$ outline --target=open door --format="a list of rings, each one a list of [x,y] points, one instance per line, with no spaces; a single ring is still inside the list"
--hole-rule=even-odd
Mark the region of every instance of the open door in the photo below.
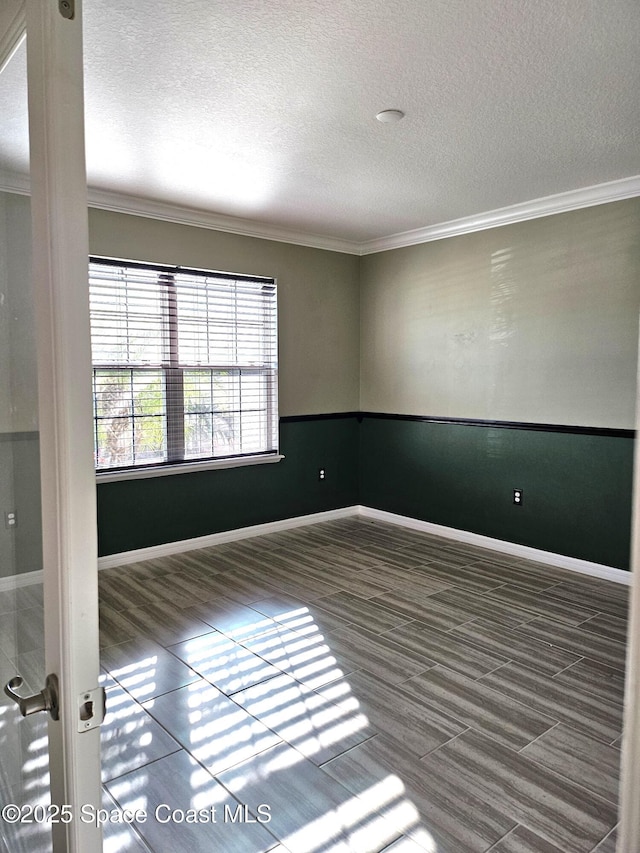
[[[81,8],[79,0],[3,0],[0,9],[0,110],[3,122],[13,123],[0,153],[0,525],[0,671],[3,689],[0,705],[0,852],[13,853],[44,851],[94,853],[102,849],[101,832],[92,816],[100,806],[100,726],[103,716],[103,692],[98,683],[97,545],[91,409],[90,354],[87,273],[88,245],[84,141]]]
[[[638,363],[636,410],[636,435],[634,461],[631,561],[632,580],[630,594],[626,665],[625,699],[619,805],[620,820],[617,837],[616,853],[636,853],[640,848],[640,586],[638,574],[640,570],[640,442],[640,353]]]

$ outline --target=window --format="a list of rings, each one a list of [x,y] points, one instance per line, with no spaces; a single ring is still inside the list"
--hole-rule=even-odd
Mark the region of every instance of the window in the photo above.
[[[91,258],[89,267],[96,471],[131,471],[160,466],[167,467],[209,460],[244,460],[248,457],[277,456],[278,415],[277,410],[277,322],[276,285],[273,279],[95,258]]]

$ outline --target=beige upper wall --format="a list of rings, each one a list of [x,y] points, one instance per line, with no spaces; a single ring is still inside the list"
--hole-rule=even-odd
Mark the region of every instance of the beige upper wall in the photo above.
[[[0,192],[0,433],[37,431],[38,422],[37,399],[37,373],[33,295],[31,279],[31,224],[30,201],[28,197]]]
[[[361,380],[360,409],[367,411],[624,428],[634,428],[636,371],[640,293],[640,199],[633,199],[368,256],[361,259]]]
[[[277,277],[279,286],[280,360],[280,412],[286,415],[358,410],[628,428],[634,428],[635,381],[640,281],[640,198],[615,203],[362,258],[98,210],[90,210],[91,252],[98,254]],[[5,298],[0,311],[0,353],[4,367],[0,379],[0,433],[36,429],[36,399],[31,390],[35,369],[32,325],[27,318],[29,199],[1,194],[0,230],[10,250],[0,260],[0,280]],[[23,316],[18,335],[10,306]],[[358,267],[361,280],[358,306]]]
[[[358,258],[354,256],[106,211],[91,209],[89,213],[90,250],[91,254],[248,274],[276,277],[278,285],[279,359],[279,407],[281,416],[357,410],[359,394],[359,301]]]
[[[7,367],[10,362],[11,355],[10,340],[11,316],[8,301],[8,280],[7,247],[8,243],[7,226],[7,207],[6,194],[0,192],[0,363],[3,367],[0,371],[0,433],[12,431],[10,400],[11,400],[11,374]]]

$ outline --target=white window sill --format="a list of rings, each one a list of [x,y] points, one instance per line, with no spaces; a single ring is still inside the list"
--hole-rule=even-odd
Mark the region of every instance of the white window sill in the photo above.
[[[210,470],[233,468],[256,465],[276,463],[284,459],[284,455],[276,454],[274,455],[259,455],[227,459],[186,462],[173,465],[161,465],[153,467],[116,471],[96,472],[96,483],[101,483],[168,476],[176,474],[193,473]]]

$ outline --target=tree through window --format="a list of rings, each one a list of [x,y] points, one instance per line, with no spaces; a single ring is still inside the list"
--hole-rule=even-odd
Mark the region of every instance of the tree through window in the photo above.
[[[96,469],[103,472],[123,469],[278,453],[277,381],[277,319],[276,286],[272,279],[91,257],[89,267]]]

